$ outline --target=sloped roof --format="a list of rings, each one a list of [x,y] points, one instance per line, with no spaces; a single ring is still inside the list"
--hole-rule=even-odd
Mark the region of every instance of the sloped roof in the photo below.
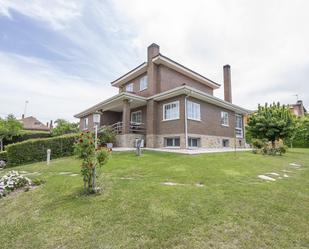
[[[45,125],[33,116],[28,116],[30,117],[26,117],[19,120],[22,124],[23,125],[23,129],[28,130],[36,130],[49,131],[50,129],[49,127]]]

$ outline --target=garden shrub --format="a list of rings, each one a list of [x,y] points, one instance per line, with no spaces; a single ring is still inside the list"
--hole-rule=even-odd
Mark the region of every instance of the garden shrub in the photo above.
[[[23,188],[24,187],[29,186],[32,184],[30,179],[26,177],[21,175],[16,171],[10,171],[5,175],[1,177],[0,178],[0,198],[5,196],[11,192],[19,188]]]
[[[112,128],[109,126],[104,126],[103,128],[99,130],[99,132],[98,137],[101,145],[104,145],[108,143],[113,143],[113,145],[116,141],[116,135]]]
[[[281,155],[287,152],[287,146],[284,145],[282,141],[283,140],[275,141],[274,145],[272,142],[264,140],[265,139],[253,139],[252,142],[253,147],[253,151],[251,151],[255,154],[259,153],[265,155],[271,155],[275,156],[276,155]]]
[[[19,135],[13,136],[11,140],[4,139],[3,144],[4,142],[4,146],[8,145],[9,144],[16,143],[24,141],[31,139],[43,138],[47,138],[51,137],[51,133],[50,132],[42,131],[32,131],[22,130]]]
[[[0,154],[0,161],[7,161],[7,151],[1,151]]]
[[[76,134],[71,134],[69,135],[65,135],[57,137],[49,138],[32,139],[25,141],[19,143],[11,144],[6,147],[7,153],[8,166],[14,166],[29,163],[37,162],[46,160],[47,149],[51,149],[51,158],[56,158],[73,155],[74,150],[73,146],[76,139],[78,135]]]

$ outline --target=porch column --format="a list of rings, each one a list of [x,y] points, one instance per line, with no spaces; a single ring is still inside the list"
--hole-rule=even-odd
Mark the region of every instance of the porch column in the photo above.
[[[146,139],[146,146],[152,148],[156,147],[156,141],[157,129],[156,125],[157,119],[157,102],[152,99],[147,102],[147,116]]]
[[[127,134],[129,133],[130,119],[130,106],[129,99],[128,101],[127,99],[123,101],[123,106],[122,123],[122,134]]]

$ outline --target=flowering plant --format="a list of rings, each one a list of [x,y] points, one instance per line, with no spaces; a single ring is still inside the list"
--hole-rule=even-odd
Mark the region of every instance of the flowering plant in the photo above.
[[[32,183],[30,179],[26,177],[21,175],[16,171],[9,171],[8,173],[0,178],[0,198],[7,195],[8,194],[16,189],[32,185]]]
[[[81,133],[74,146],[74,151],[78,158],[80,158],[83,160],[81,169],[81,173],[83,177],[84,185],[84,189],[86,193],[96,192],[96,166],[99,165],[100,167],[107,163],[109,158],[109,153],[106,149],[102,148],[98,149],[95,148],[94,133],[88,132]]]

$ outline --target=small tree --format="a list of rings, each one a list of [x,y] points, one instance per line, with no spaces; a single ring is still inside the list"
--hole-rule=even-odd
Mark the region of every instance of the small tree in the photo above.
[[[83,160],[82,163],[81,173],[83,177],[84,185],[84,189],[85,193],[93,193],[97,192],[96,181],[96,166],[102,166],[108,162],[109,156],[109,152],[105,149],[96,149],[95,146],[94,136],[93,133],[87,132],[85,133],[81,133],[79,138],[74,145],[75,149],[74,151],[77,156]]]
[[[55,136],[57,136],[72,133],[76,133],[80,130],[79,129],[78,123],[72,123],[67,121],[63,119],[57,119],[55,122],[56,126],[52,131],[52,135]]]
[[[275,142],[282,138],[282,140],[289,139],[293,135],[293,131],[295,123],[294,119],[288,107],[284,105],[282,107],[280,103],[274,104],[268,105],[267,103],[263,106],[258,105],[258,110],[249,116],[248,125],[248,131],[253,138],[260,139],[266,139],[271,142],[273,149],[275,146]]]
[[[309,115],[304,116],[299,118],[297,118],[297,129],[295,129],[295,134],[294,138],[292,142],[295,145],[293,146],[302,147],[309,147]]]
[[[19,135],[21,130],[22,130],[22,124],[11,114],[9,114],[5,119],[1,119],[0,117],[0,151],[4,150],[3,149],[3,139],[10,140],[12,139],[12,137]]]

